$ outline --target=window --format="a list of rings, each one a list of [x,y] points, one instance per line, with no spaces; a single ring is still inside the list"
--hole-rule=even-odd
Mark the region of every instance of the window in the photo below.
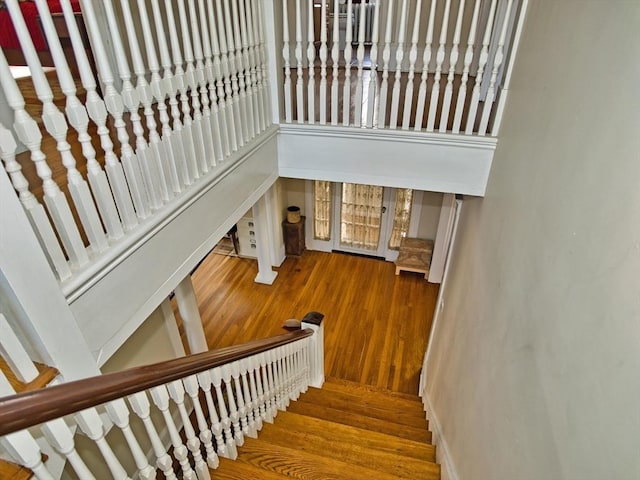
[[[316,181],[314,183],[314,239],[328,241],[331,237],[332,194],[332,183],[327,181]]]
[[[413,189],[396,189],[396,199],[393,220],[393,226],[389,241],[389,249],[398,250],[400,246],[401,239],[407,236],[410,223],[413,194]]]

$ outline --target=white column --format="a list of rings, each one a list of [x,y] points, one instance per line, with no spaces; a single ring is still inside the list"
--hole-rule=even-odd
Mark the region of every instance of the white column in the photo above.
[[[191,354],[207,351],[208,347],[205,336],[194,290],[190,275],[188,275],[181,281],[175,289],[175,294],[178,307],[183,323]]]
[[[256,202],[252,209],[253,217],[256,230],[257,246],[258,273],[254,282],[272,285],[278,273],[271,270],[271,249],[270,245],[273,241],[269,226],[269,215],[268,210],[267,193]]]
[[[167,297],[161,304],[159,308],[163,317],[165,328],[169,337],[172,348],[175,357],[181,357],[186,355],[186,354],[180,335],[176,320],[170,300]]]
[[[279,89],[280,82],[279,78],[281,70],[277,49],[277,45],[281,45],[282,31],[276,23],[279,18],[281,19],[280,15],[276,15],[276,7],[271,0],[258,0],[261,2],[263,17],[258,17],[258,21],[263,23],[267,53],[268,77],[270,88],[270,97],[272,102],[271,109],[272,121],[276,124],[280,124],[280,103],[281,93]]]
[[[323,321],[324,315],[318,312],[309,312],[302,320],[301,325],[303,330],[309,328],[314,331],[314,335],[309,337],[310,343],[310,353],[309,357],[311,373],[310,374],[310,385],[317,388],[321,388],[325,380],[324,369],[324,326]]]
[[[286,257],[285,248],[281,223],[282,219],[281,205],[280,198],[281,194],[279,182],[275,182],[265,194],[265,198],[267,205],[268,226],[271,231],[271,241],[269,242],[271,261],[271,265],[278,268],[284,261]]]

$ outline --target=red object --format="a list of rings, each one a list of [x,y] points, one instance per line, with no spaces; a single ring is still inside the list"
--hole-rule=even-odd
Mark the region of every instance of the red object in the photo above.
[[[38,12],[35,3],[31,1],[24,1],[19,3],[21,11],[35,47],[37,51],[48,51],[48,46],[38,21]],[[8,11],[4,9],[0,11],[0,46],[4,49],[21,49],[19,41]],[[51,13],[61,13],[62,9],[59,0],[49,0],[48,3]],[[79,0],[71,0],[71,4],[74,12],[80,12]]]

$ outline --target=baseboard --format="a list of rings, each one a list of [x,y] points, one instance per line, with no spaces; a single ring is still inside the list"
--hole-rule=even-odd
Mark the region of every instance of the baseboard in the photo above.
[[[425,392],[423,396],[423,401],[428,417],[430,429],[432,433],[432,442],[436,447],[436,461],[441,465],[441,480],[460,480],[448,447],[447,441],[443,434],[441,425],[433,408],[428,394]]]

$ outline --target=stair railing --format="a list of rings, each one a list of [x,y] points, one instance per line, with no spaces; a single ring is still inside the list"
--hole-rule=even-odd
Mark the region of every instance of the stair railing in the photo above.
[[[0,443],[16,463],[31,469],[38,480],[55,478],[41,459],[41,448],[33,437],[41,432],[49,445],[65,459],[80,479],[104,478],[107,471],[115,479],[130,479],[135,474],[144,479],[154,479],[160,470],[167,479],[210,479],[210,470],[218,466],[220,457],[235,459],[246,437],[255,438],[265,422],[272,422],[279,410],[283,410],[311,385],[319,388],[324,381],[323,364],[323,315],[313,311],[302,320],[302,329],[281,335],[114,373],[51,386],[40,390],[0,397]],[[76,426],[95,444],[104,461],[104,471],[92,471],[77,450],[73,433]],[[123,450],[114,443],[123,437],[135,465],[128,465],[114,453]],[[0,393],[12,389],[0,372]],[[114,424],[123,436],[108,436],[108,428]],[[142,446],[151,444],[151,457],[144,453]]]

